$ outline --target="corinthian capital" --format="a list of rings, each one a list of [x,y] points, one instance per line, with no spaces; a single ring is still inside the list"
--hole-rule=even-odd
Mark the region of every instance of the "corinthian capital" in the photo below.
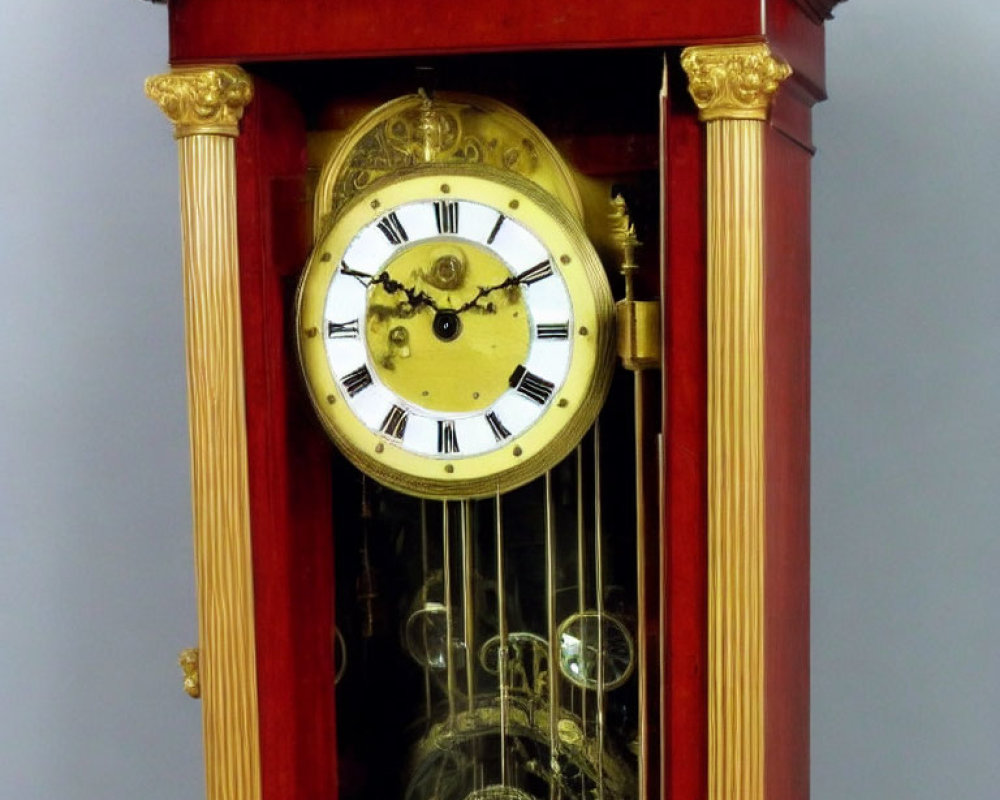
[[[773,57],[766,44],[738,45],[698,46],[685,49],[682,54],[681,62],[689,80],[689,91],[699,110],[699,117],[704,121],[719,119],[766,119],[772,96],[781,82],[792,73],[789,66]]]
[[[235,66],[210,66],[176,69],[168,73],[147,78],[145,85],[146,95],[155,102],[175,125],[175,139],[197,134],[238,135],[238,123],[253,94],[252,80],[244,71]]]

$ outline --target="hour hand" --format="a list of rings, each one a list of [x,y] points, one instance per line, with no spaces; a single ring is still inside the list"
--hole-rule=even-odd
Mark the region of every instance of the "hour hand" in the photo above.
[[[436,311],[438,308],[433,298],[425,292],[414,287],[410,287],[392,278],[387,272],[383,272],[376,276],[353,269],[342,263],[340,271],[344,274],[356,278],[366,286],[380,285],[387,294],[404,293],[412,310],[416,311],[423,306],[428,306]]]

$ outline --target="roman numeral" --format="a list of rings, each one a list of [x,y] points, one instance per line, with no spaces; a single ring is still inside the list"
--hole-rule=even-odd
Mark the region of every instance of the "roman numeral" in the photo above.
[[[541,339],[567,339],[569,336],[569,323],[541,323],[536,325],[536,338]]]
[[[552,265],[548,259],[520,273],[517,277],[518,283],[531,284],[553,275]]]
[[[340,380],[344,388],[348,393],[352,398],[358,393],[372,384],[373,380],[366,364],[347,374]]]
[[[408,412],[404,409],[394,404],[380,425],[380,431],[398,440],[402,440],[405,431],[407,420]]]
[[[329,339],[346,339],[357,338],[359,334],[358,319],[354,319],[343,323],[328,321],[327,326],[327,335]]]
[[[403,242],[408,240],[408,235],[396,216],[395,212],[390,212],[377,223],[378,227],[386,237],[389,242],[394,245],[399,245]]]
[[[519,365],[510,376],[509,385],[517,390],[521,394],[542,406],[552,395],[554,388],[554,384],[529,371],[523,366]]]
[[[492,230],[487,239],[486,244],[492,244],[496,237],[502,225],[506,218],[503,214],[500,214]]]
[[[444,234],[456,234],[458,231],[459,213],[459,206],[457,202],[436,201],[434,204],[435,218],[438,232]]]
[[[456,453],[460,452],[459,446],[455,429],[455,423],[451,420],[438,420],[437,424],[438,432],[438,436],[437,449],[439,453]]]
[[[511,436],[511,434],[501,422],[495,412],[491,411],[486,414],[485,417],[495,438],[498,442]]]

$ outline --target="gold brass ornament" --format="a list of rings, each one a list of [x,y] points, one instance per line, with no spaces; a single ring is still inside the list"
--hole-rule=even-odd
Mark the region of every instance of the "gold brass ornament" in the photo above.
[[[624,367],[633,371],[659,367],[661,360],[660,304],[658,300],[636,300],[634,296],[634,276],[638,266],[635,259],[635,250],[640,246],[624,200],[619,194],[611,201],[612,209],[609,217],[611,224],[610,237],[620,249],[622,254],[620,270],[625,279],[625,297],[616,303],[617,337],[618,355]]]
[[[791,74],[791,68],[771,55],[770,49],[764,44],[749,45],[699,46],[684,49],[680,63],[689,77],[689,91],[699,110],[700,120],[707,121],[723,118],[763,120],[767,118],[771,98],[782,81]]]
[[[424,164],[483,166],[518,175],[535,183],[555,197],[577,217],[582,219],[582,200],[570,170],[552,145],[536,126],[515,110],[491,98],[455,93],[436,93],[432,98],[422,91],[395,99],[373,110],[356,123],[325,160],[317,186],[313,229],[318,236],[331,215],[337,214],[355,197],[381,178]]]
[[[201,694],[199,667],[199,652],[197,648],[190,648],[180,651],[178,658],[178,663],[182,670],[184,675],[183,687],[186,693],[193,698],[200,698]]]
[[[238,124],[245,106],[251,101],[253,94],[252,80],[242,69],[232,66],[213,66],[215,67],[177,68],[170,73],[147,78],[144,91],[175,125],[175,139],[197,134],[238,135]]]

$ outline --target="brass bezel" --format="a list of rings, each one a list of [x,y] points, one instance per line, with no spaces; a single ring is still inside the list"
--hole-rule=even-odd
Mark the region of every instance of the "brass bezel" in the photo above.
[[[568,455],[595,419],[605,399],[613,370],[614,344],[614,311],[611,293],[601,261],[577,219],[560,202],[531,182],[512,173],[480,165],[428,165],[387,176],[360,195],[326,226],[303,273],[296,300],[297,351],[314,408],[325,429],[344,455],[358,468],[384,485],[418,497],[455,499],[493,496],[524,484],[548,470]],[[370,430],[350,411],[342,389],[329,368],[323,337],[313,335],[322,327],[325,299],[339,259],[322,260],[323,252],[340,252],[361,228],[398,204],[441,197],[486,203],[533,231],[554,256],[553,263],[565,282],[573,305],[574,335],[571,360],[566,379],[535,424],[494,451],[462,458],[428,457],[405,450],[388,437]]]

